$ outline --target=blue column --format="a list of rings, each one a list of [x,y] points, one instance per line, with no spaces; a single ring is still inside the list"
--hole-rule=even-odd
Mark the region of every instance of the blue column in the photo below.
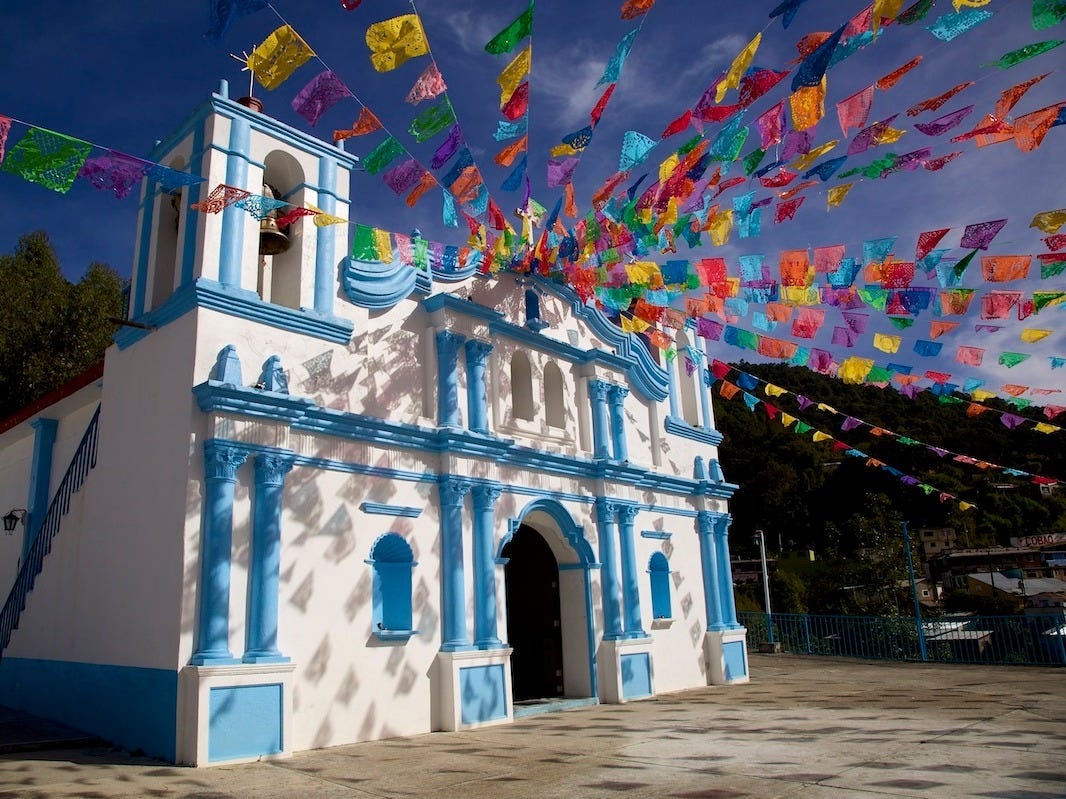
[[[608,440],[608,421],[606,401],[609,384],[597,379],[589,379],[588,384],[588,390],[592,406],[593,438],[593,454],[595,458],[601,458],[605,459],[609,457]]]
[[[46,516],[51,496],[50,482],[54,448],[57,432],[58,421],[54,419],[38,418],[30,424],[35,431],[27,501],[27,513],[23,520],[23,537],[21,558],[20,563],[25,563],[31,547],[41,527]]]
[[[241,209],[231,205],[223,209],[219,261],[219,282],[227,286],[241,288],[241,281],[243,240],[244,226],[248,215]],[[248,172],[248,157],[250,150],[250,123],[242,118],[233,118],[231,122],[226,171],[226,184],[238,188],[247,188]]]
[[[622,591],[625,621],[625,637],[630,638],[646,637],[646,633],[642,628],[637,564],[635,552],[634,529],[634,520],[638,512],[638,507],[622,504],[619,508],[621,569],[622,575]]]
[[[679,416],[679,406],[678,393],[679,389],[677,371],[684,368],[679,360],[680,354],[675,352],[675,356],[672,362],[666,362],[666,369],[668,377],[668,385],[669,415],[675,418]]]
[[[495,569],[494,536],[495,506],[502,491],[498,485],[477,485],[472,490],[474,513],[473,559],[474,563],[475,645],[480,649],[490,649],[502,647],[497,627],[497,589]]]
[[[728,528],[732,518],[727,515],[717,514],[714,520],[714,534],[718,576],[718,580],[722,611],[722,620],[726,628],[733,629],[740,627],[737,620],[728,542]]]
[[[716,557],[716,550],[713,535],[713,518],[711,513],[707,511],[699,511],[697,518],[699,540],[706,614],[709,631],[720,631],[726,628],[722,619],[722,611]]]
[[[698,381],[702,414],[703,428],[709,430],[713,428],[712,421],[712,411],[709,390],[706,377],[707,371],[710,362],[707,341],[704,337],[702,349],[704,356],[697,365],[698,371]]]
[[[201,575],[196,649],[190,661],[193,665],[203,665],[238,662],[231,653],[228,646],[233,501],[237,469],[246,461],[246,453],[232,446],[213,440],[207,440],[204,445],[205,476],[201,538]]]
[[[485,378],[487,359],[493,348],[491,344],[477,340],[470,340],[465,343],[467,372],[467,415],[468,427],[475,432],[488,433],[488,422],[486,384]]]
[[[335,244],[337,233],[335,226],[328,225],[317,228],[316,236],[316,260],[313,302],[315,312],[332,316],[336,282],[336,263]],[[336,196],[337,161],[329,156],[320,156],[318,182],[319,182],[318,207],[324,212],[331,215],[335,214],[336,206]]]
[[[610,385],[608,392],[612,447],[614,459],[618,461],[628,460],[627,444],[625,430],[624,398],[629,394],[628,388],[616,385]]]
[[[457,352],[465,337],[451,331],[443,330],[436,333],[438,369],[438,425],[456,427],[459,423],[459,405],[457,363]]]
[[[243,662],[286,662],[290,659],[282,655],[277,646],[282,503],[285,475],[293,468],[294,454],[285,452],[273,452],[256,456],[254,460],[255,480],[246,637],[246,646]]]
[[[464,498],[471,488],[470,482],[447,476],[440,479],[439,488],[441,531],[441,573],[442,651],[455,651],[471,648],[467,632],[465,594],[465,571],[463,541],[463,508]]]
[[[597,497],[596,504],[601,570],[602,599],[604,622],[604,638],[608,640],[616,640],[624,637],[620,614],[619,588],[615,544],[615,516],[618,505],[603,497]]]

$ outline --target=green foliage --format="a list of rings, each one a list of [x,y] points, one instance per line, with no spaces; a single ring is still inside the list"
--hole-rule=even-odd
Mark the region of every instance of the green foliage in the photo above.
[[[123,281],[109,266],[93,262],[78,283],[72,284],[64,276],[46,233],[38,231],[21,237],[13,253],[0,255],[0,307],[2,314],[0,325],[0,419],[68,381],[102,359],[116,329],[109,318],[121,315]]]
[[[752,412],[739,400],[725,401],[715,392],[716,423],[725,438],[719,454],[726,479],[741,486],[730,503],[733,520],[733,555],[747,558],[757,554],[748,534],[762,528],[773,551],[780,539],[784,550],[813,549],[819,560],[797,576],[800,586],[781,586],[782,596],[813,613],[878,613],[909,612],[909,588],[901,591],[898,584],[908,579],[900,523],[905,519],[912,527],[954,527],[960,535],[959,546],[1006,544],[1011,535],[1063,532],[1066,521],[1066,492],[1043,496],[1028,478],[1006,476],[997,468],[980,469],[937,454],[926,446],[901,443],[897,437],[873,434],[866,424],[846,433],[839,428],[847,415],[916,441],[998,465],[1051,477],[1066,477],[1066,433],[1041,434],[1028,424],[1011,431],[1000,422],[998,413],[967,414],[968,402],[947,403],[926,392],[912,400],[891,389],[850,385],[796,366],[739,363],[738,368],[792,392],[779,397],[764,397],[760,389],[751,393],[882,462],[938,489],[930,495],[862,459],[795,433],[758,407]],[[1041,408],[1018,409],[994,399],[985,405],[1043,421]],[[836,414],[813,406],[800,411],[795,394],[836,409]],[[961,512],[956,501],[940,501],[940,490],[978,506]]]

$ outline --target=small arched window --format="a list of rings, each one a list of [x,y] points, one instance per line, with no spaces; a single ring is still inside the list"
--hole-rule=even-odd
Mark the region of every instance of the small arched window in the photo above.
[[[313,264],[313,253],[304,253],[314,239],[313,235],[305,241],[305,222],[302,216],[283,228],[277,228],[276,219],[282,217],[289,206],[302,207],[307,199],[303,170],[294,157],[284,151],[275,151],[266,155],[262,189],[257,186],[256,193],[269,194],[290,204],[268,215],[271,221],[263,219],[260,224],[260,261],[258,287],[261,297],[268,302],[294,309],[311,304],[308,289],[303,286],[304,263],[309,256]]]
[[[652,613],[654,619],[667,619],[672,618],[672,614],[670,590],[670,574],[668,560],[662,552],[656,552],[651,557],[649,563],[649,572],[651,585]]]
[[[514,418],[532,421],[534,417],[534,406],[532,384],[532,370],[530,362],[524,352],[518,351],[513,354],[510,365],[512,409]]]
[[[378,538],[371,550],[369,562],[373,569],[373,634],[384,640],[404,640],[414,634],[412,619],[412,575],[415,564],[411,548],[401,535],[395,533],[388,533]]]
[[[545,420],[549,427],[562,430],[566,428],[566,413],[564,393],[564,382],[562,372],[555,363],[549,361],[545,366],[543,378],[545,411]]]
[[[154,199],[155,226],[154,257],[149,308],[153,309],[158,307],[172,295],[175,289],[179,259],[178,235],[183,211],[189,205],[183,198],[183,190],[179,189],[171,193],[159,192]],[[172,160],[168,166],[177,171],[183,171],[185,167],[184,159],[179,157]]]
[[[699,426],[699,414],[695,383],[692,375],[687,364],[691,361],[688,351],[691,342],[685,331],[679,330],[676,337],[676,345],[677,355],[674,360],[676,372],[676,382],[679,392],[679,410],[684,421],[693,426]],[[700,365],[695,363],[695,369],[699,369]]]

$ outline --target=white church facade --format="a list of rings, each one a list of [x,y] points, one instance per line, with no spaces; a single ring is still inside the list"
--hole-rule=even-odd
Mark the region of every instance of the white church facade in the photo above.
[[[701,372],[657,360],[637,335],[624,332],[562,285],[510,274],[486,275],[429,252],[428,268],[347,257],[348,224],[315,227],[307,216],[290,225],[288,251],[262,255],[259,220],[232,205],[216,215],[188,209],[221,182],[257,193],[267,183],[288,202],[349,219],[349,186],[358,158],[230,99],[225,84],[150,156],[154,161],[208,178],[175,198],[146,181],[139,218],[129,315],[100,369],[0,424],[0,506],[27,510],[13,534],[0,537],[0,702],[97,734],[121,746],[183,764],[228,763],[347,743],[509,722],[539,704],[618,703],[699,686],[746,682],[745,630],[737,623],[730,570],[728,500],[735,489],[721,474],[711,402]],[[678,346],[702,346],[691,328]]]

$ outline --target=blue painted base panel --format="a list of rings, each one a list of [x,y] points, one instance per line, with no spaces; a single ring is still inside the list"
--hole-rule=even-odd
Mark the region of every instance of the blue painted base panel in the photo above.
[[[461,702],[461,719],[463,724],[471,724],[507,718],[507,700],[504,667],[501,663],[459,669],[459,675]]]
[[[210,690],[209,713],[208,761],[214,762],[274,754],[283,752],[283,686],[279,683],[270,684],[226,687],[215,687]]]
[[[0,704],[63,723],[79,730],[97,735],[131,752],[142,751],[148,755],[174,762],[176,758],[176,741],[178,673],[168,670],[12,657],[4,657],[0,662]]]
[[[516,719],[553,712],[570,710],[597,705],[599,700],[595,697],[573,698],[563,697],[527,701],[514,704],[514,718]]]
[[[646,653],[621,655],[622,697],[626,700],[650,696],[652,692],[650,665],[650,655]]]
[[[723,644],[723,655],[725,666],[725,676],[727,680],[732,680],[744,678],[747,674],[745,651],[745,646],[743,641],[732,641]]]

